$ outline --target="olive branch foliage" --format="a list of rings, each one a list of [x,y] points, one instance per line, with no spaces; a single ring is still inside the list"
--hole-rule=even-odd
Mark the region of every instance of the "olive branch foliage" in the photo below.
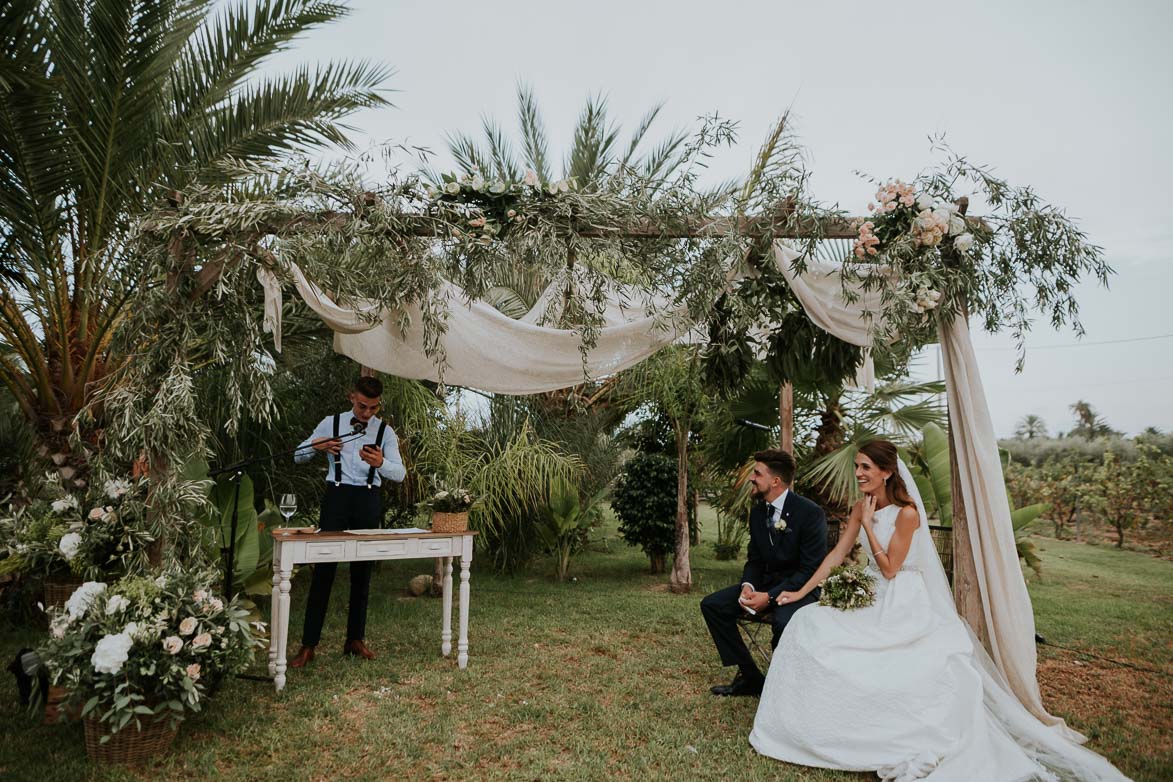
[[[246,418],[269,422],[276,415],[271,380],[278,355],[263,329],[258,267],[273,273],[288,288],[292,265],[342,306],[356,305],[423,329],[427,351],[444,371],[443,337],[449,308],[500,294],[522,276],[558,283],[564,294],[556,325],[578,332],[584,362],[602,327],[605,296],[615,281],[634,284],[668,303],[661,316],[683,308],[690,322],[708,325],[711,339],[705,354],[710,385],[729,387],[757,360],[754,341],[765,342],[776,375],[841,381],[859,364],[860,350],[813,329],[774,265],[770,251],[775,237],[799,237],[797,249],[825,256],[824,226],[847,219],[841,210],[817,203],[808,193],[809,177],[788,116],[784,114],[763,145],[746,180],[705,188],[701,183],[710,156],[736,141],[736,125],[717,116],[703,117],[690,137],[674,136],[642,157],[635,153],[641,132],[624,148],[605,127],[599,128],[595,154],[613,156],[608,175],[574,182],[575,161],[566,161],[571,188],[552,194],[550,161],[536,109],[522,90],[520,120],[531,129],[522,146],[539,179],[537,186],[522,186],[523,167],[495,125],[486,121],[487,151],[467,137],[452,139],[461,173],[501,179],[515,215],[507,230],[489,237],[472,226],[484,224],[485,199],[437,198],[436,187],[446,181],[433,173],[392,171],[375,185],[354,162],[314,166],[300,159],[277,165],[229,160],[224,180],[245,183],[234,187],[194,184],[142,220],[132,237],[146,271],[127,320],[118,333],[119,348],[130,357],[96,400],[114,419],[112,447],[131,457],[145,451],[158,466],[153,497],[179,555],[183,555],[186,491],[176,465],[205,450],[210,433],[196,413],[196,378],[209,367],[223,368],[229,434]],[[899,241],[877,259],[884,273],[843,253],[845,297],[854,283],[882,293],[883,317],[873,320],[877,340],[930,341],[933,324],[905,303],[909,278],[946,292],[937,318],[955,318],[966,305],[989,330],[1009,327],[1021,344],[1036,309],[1046,311],[1053,325],[1079,325],[1073,286],[1088,274],[1104,282],[1111,269],[1074,223],[1027,188],[1015,188],[943,147],[944,163],[915,179],[918,189],[953,200],[971,186],[992,210],[974,230],[976,243],[963,260],[910,249]],[[418,305],[420,323],[407,323],[406,304]],[[762,217],[751,235],[744,217]],[[721,230],[696,229],[717,220]],[[286,299],[287,314],[301,306]]]

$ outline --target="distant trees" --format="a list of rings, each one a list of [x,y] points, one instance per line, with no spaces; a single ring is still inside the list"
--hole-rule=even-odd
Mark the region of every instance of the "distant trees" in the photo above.
[[[1029,440],[1039,438],[1046,438],[1048,434],[1045,422],[1040,416],[1032,414],[1028,414],[1021,419],[1016,427],[1015,434],[1016,438]]]

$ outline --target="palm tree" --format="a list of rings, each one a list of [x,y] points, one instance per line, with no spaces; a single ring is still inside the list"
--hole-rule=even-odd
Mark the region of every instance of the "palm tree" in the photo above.
[[[1022,439],[1028,439],[1043,438],[1047,437],[1047,428],[1045,422],[1040,416],[1033,414],[1028,414],[1021,419],[1015,431],[1015,437]]]
[[[222,185],[228,197],[239,185],[228,165],[260,161],[327,143],[347,145],[342,119],[359,108],[385,104],[378,87],[389,73],[383,66],[344,62],[261,78],[253,77],[259,65],[304,33],[342,17],[345,7],[308,0],[270,0],[232,5],[213,16],[214,0],[129,0],[107,3],[62,0],[52,3],[19,0],[0,12],[0,43],[6,62],[0,70],[0,349],[0,377],[39,436],[42,453],[52,453],[67,478],[84,462],[84,454],[70,454],[67,435],[72,423],[122,359],[111,352],[111,340],[136,291],[161,281],[132,243],[137,218],[159,202],[162,194],[196,184]]]
[[[1076,425],[1069,434],[1090,439],[1109,436],[1117,434],[1095,410],[1089,403],[1082,399],[1069,406],[1076,418]]]

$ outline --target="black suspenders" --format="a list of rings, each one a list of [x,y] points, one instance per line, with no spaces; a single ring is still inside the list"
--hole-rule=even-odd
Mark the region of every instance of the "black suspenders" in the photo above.
[[[331,455],[334,461],[334,482],[335,486],[340,486],[342,481],[341,462],[341,453]],[[335,414],[333,418],[333,438],[338,439],[340,435],[340,426],[341,414]]]
[[[386,422],[382,421],[377,432],[375,443],[375,445],[381,449],[384,433],[387,426]],[[376,468],[372,465],[368,471],[367,484],[368,489],[373,488],[374,480],[376,472]]]
[[[341,460],[341,454],[336,455],[330,454],[334,461],[334,481],[335,486],[341,485],[342,481]],[[381,447],[387,425],[386,421],[381,421],[374,444],[381,449]],[[340,436],[340,428],[341,414],[335,414],[333,417],[333,437],[337,440]],[[368,473],[366,484],[368,489],[373,488],[376,471],[375,467],[371,466]]]

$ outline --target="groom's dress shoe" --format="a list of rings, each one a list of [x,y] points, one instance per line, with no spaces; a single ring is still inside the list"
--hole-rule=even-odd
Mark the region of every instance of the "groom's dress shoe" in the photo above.
[[[342,651],[344,655],[355,656],[370,660],[375,658],[375,654],[368,648],[362,640],[347,640]]]
[[[315,646],[302,646],[293,660],[289,662],[288,668],[301,668],[314,659]]]
[[[712,694],[723,697],[732,696],[746,696],[755,697],[761,695],[765,679],[748,680],[739,673],[730,684],[713,686],[711,690]]]

